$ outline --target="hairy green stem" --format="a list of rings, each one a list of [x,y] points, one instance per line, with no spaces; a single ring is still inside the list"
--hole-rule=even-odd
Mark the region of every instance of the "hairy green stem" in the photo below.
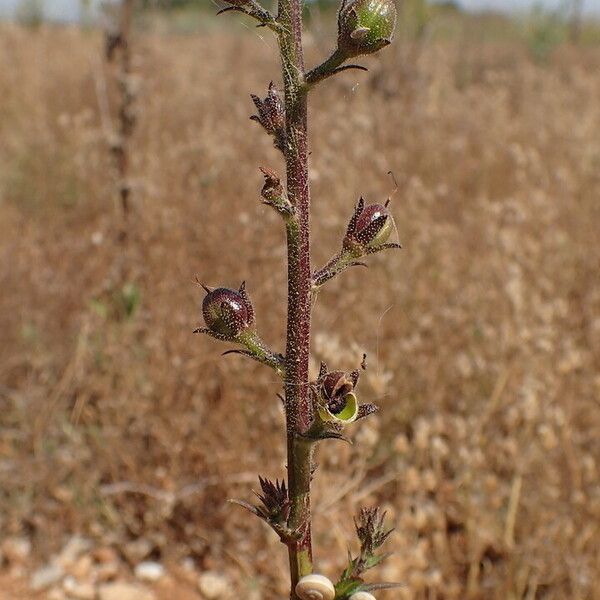
[[[286,227],[288,252],[288,302],[285,385],[288,465],[288,484],[291,503],[290,526],[301,531],[300,539],[288,545],[291,577],[291,600],[298,600],[294,590],[298,580],[312,571],[312,552],[310,518],[311,445],[298,436],[309,428],[312,420],[312,408],[309,390],[308,372],[310,337],[310,308],[312,280],[310,253],[310,196],[308,176],[307,102],[302,41],[302,0],[278,0],[279,40],[285,96],[286,128],[286,142],[285,151],[288,197],[295,210]]]
[[[306,75],[306,80],[309,85],[313,85],[333,75],[339,67],[343,64],[346,59],[345,55],[337,49],[336,49],[324,62],[313,69]]]

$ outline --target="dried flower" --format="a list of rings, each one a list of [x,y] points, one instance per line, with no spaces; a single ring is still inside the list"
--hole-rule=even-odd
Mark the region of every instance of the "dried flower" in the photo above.
[[[262,492],[256,494],[260,500],[263,506],[257,508],[268,521],[283,522],[287,520],[291,504],[289,498],[286,486],[284,481],[275,480],[275,482],[259,476],[259,481],[261,486]]]
[[[326,364],[322,362],[319,377],[313,389],[315,407],[322,421],[343,424],[349,423],[357,419],[359,410],[358,401],[353,391],[358,381],[359,375],[358,369],[349,373],[341,371],[328,372]]]
[[[338,50],[347,58],[364,54],[370,54],[376,52],[391,43],[395,29],[397,12],[393,0],[343,0],[338,15]]]
[[[269,86],[267,95],[264,100],[253,94],[251,97],[259,114],[249,117],[253,120],[261,124],[268,134],[274,137],[274,145],[283,152],[285,148],[285,109],[278,92],[272,81]]]
[[[359,369],[348,373],[343,371],[328,371],[326,364],[321,362],[319,376],[316,382],[311,385],[313,397],[313,405],[318,418],[306,435],[315,439],[323,439],[328,436],[343,439],[341,433],[343,426],[354,421],[368,416],[373,413],[378,411],[378,407],[370,403],[360,405],[354,391],[359,379]]]
[[[293,207],[289,201],[285,192],[279,176],[271,169],[264,167],[259,167],[265,179],[261,194],[263,198],[263,203],[268,205],[274,208],[284,216],[292,215],[294,211]]]
[[[245,283],[242,283],[238,291],[227,288],[210,289],[205,286],[207,293],[202,304],[202,310],[205,322],[210,331],[227,339],[234,339],[254,324],[254,310],[245,288]]]

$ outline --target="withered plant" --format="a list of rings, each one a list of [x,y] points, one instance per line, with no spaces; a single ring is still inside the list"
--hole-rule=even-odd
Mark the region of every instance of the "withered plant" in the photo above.
[[[344,427],[376,411],[374,404],[359,404],[355,391],[360,371],[331,370],[322,362],[317,381],[310,381],[309,370],[312,300],[324,284],[348,268],[362,264],[364,256],[400,246],[389,240],[395,226],[386,204],[368,204],[361,198],[356,205],[339,250],[322,268],[315,270],[311,267],[308,112],[309,93],[317,84],[347,69],[366,69],[346,61],[357,56],[375,53],[390,44],[395,27],[396,11],[393,0],[342,0],[338,15],[337,47],[327,59],[311,70],[305,70],[302,39],[302,0],[279,0],[277,14],[273,14],[254,0],[226,0],[227,6],[220,12],[236,11],[255,19],[260,27],[271,28],[278,41],[282,66],[283,98],[274,84],[269,84],[265,99],[252,95],[257,114],[252,116],[274,140],[275,147],[283,154],[286,168],[286,187],[275,171],[264,167],[263,201],[281,215],[287,234],[288,277],[287,336],[285,354],[271,350],[257,334],[253,307],[243,282],[238,290],[203,286],[207,293],[201,306],[206,327],[195,330],[223,341],[236,343],[244,348],[228,351],[244,355],[270,367],[283,379],[287,437],[287,482],[260,478],[259,505],[235,501],[269,524],[288,548],[291,577],[291,600],[373,599],[372,591],[397,585],[382,583],[366,583],[361,576],[385,557],[377,552],[390,533],[383,526],[383,516],[377,508],[362,510],[356,524],[361,549],[357,557],[349,556],[348,565],[335,585],[326,577],[314,573],[311,539],[311,481],[315,472],[313,454],[317,442],[330,439],[344,441]]]
[[[107,30],[105,41],[105,56],[108,63],[117,63],[114,72],[119,93],[118,104],[118,115],[117,122],[110,148],[113,156],[118,179],[119,237],[121,241],[126,241],[128,234],[128,224],[131,207],[130,203],[131,187],[129,174],[130,156],[130,140],[133,134],[135,125],[135,115],[134,111],[135,91],[134,79],[131,67],[131,34],[134,5],[134,0],[121,0],[114,29]]]

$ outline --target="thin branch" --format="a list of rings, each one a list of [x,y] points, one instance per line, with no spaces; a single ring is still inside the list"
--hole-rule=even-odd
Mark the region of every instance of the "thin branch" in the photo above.
[[[222,356],[236,354],[244,356],[272,368],[280,374],[283,375],[285,368],[285,360],[282,355],[271,352],[267,352],[260,355],[251,351],[247,350],[232,349],[222,353]]]
[[[360,65],[352,64],[342,66],[347,57],[337,49],[336,49],[329,58],[306,74],[306,84],[308,87],[312,87],[318,83],[330,77],[346,70],[353,69],[364,71],[368,71],[368,69]]]
[[[169,504],[173,504],[178,501],[185,498],[199,493],[207,488],[226,484],[249,483],[254,482],[256,478],[255,474],[245,473],[209,476],[199,480],[195,483],[184,486],[176,491],[169,491],[145,484],[127,481],[122,481],[100,486],[100,493],[105,496],[111,496],[126,493],[130,493],[144,495]]]
[[[267,27],[277,33],[281,31],[281,26],[273,14],[263,7],[255,0],[246,0],[246,3],[242,5],[234,5],[223,8],[217,12],[217,16],[223,14],[230,12],[239,12],[253,18],[259,22],[257,27]]]

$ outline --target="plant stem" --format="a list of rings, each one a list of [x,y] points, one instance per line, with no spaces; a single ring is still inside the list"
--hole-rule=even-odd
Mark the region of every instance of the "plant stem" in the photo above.
[[[119,195],[121,219],[120,239],[126,242],[128,235],[128,224],[130,212],[130,196],[131,190],[129,180],[129,146],[130,138],[133,132],[133,95],[131,87],[131,31],[134,0],[122,0],[119,28],[120,44],[120,58],[118,80],[120,94],[118,143],[114,150],[115,152],[119,178]]]
[[[312,572],[312,554],[310,516],[310,492],[312,445],[298,436],[309,428],[312,420],[312,407],[309,392],[308,370],[310,339],[311,262],[310,257],[310,194],[308,178],[307,101],[302,43],[302,0],[278,0],[278,19],[281,26],[279,37],[285,96],[286,126],[286,143],[285,150],[288,198],[295,208],[295,214],[287,223],[288,269],[288,302],[285,385],[288,465],[288,487],[292,504],[289,525],[301,531],[300,540],[289,544],[289,553],[291,580],[291,599],[296,600],[295,585],[301,577]]]
[[[309,72],[306,77],[308,84],[312,85],[321,81],[334,74],[336,69],[338,69],[344,62],[346,58],[337,48],[329,58],[328,58],[321,64]]]

